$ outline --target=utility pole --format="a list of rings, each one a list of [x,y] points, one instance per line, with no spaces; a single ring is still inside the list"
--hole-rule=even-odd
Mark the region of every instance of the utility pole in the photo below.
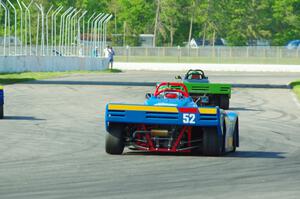
[[[123,46],[126,46],[126,21],[124,21],[123,26],[124,30],[123,28]]]
[[[192,13],[190,21],[190,26],[189,33],[188,44],[190,48],[190,42],[192,38],[190,37],[192,37],[193,25],[194,17],[195,19],[196,10],[198,7],[200,3],[200,0],[193,0],[191,9],[192,11]]]
[[[114,14],[114,21],[115,25],[114,23],[115,27],[115,34],[117,34],[117,12],[115,7]]]
[[[156,14],[155,21],[154,32],[153,43],[153,47],[156,47],[156,44],[157,30],[159,16],[160,4],[160,0],[157,0],[157,5]]]

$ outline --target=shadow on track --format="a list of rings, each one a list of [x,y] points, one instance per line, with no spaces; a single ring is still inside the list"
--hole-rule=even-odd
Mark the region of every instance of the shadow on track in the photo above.
[[[35,81],[25,82],[21,84],[29,84],[48,85],[79,85],[94,86],[98,85],[111,86],[155,86],[156,84],[157,83],[149,82],[124,82],[106,81],[73,81],[55,80],[37,80],[39,81]]]
[[[275,159],[282,159],[287,158],[282,154],[286,154],[283,152],[276,152],[258,151],[237,151],[234,153],[226,153],[225,155],[221,156],[213,156],[215,157],[222,158],[222,157],[226,158],[230,157],[235,158],[252,158]],[[130,152],[126,152],[122,155],[128,155],[147,156],[175,156],[182,157],[186,156],[191,157],[209,157],[211,156],[197,155],[189,153],[157,153],[153,152],[135,151],[128,151]]]
[[[282,152],[278,152],[260,151],[237,151],[234,153],[229,153],[224,156],[225,157],[230,157],[247,158],[267,158],[265,159],[272,158],[280,159],[287,158],[283,155],[286,153]]]
[[[32,121],[44,121],[45,119],[36,118],[31,116],[4,116],[3,120],[17,120]]]
[[[128,155],[145,156],[183,156],[181,157],[186,156],[194,156],[193,154],[187,153],[169,153],[159,152],[155,153],[157,152],[153,152],[137,151],[129,151],[122,154],[124,155]]]
[[[230,110],[235,111],[252,111],[259,112],[264,110],[258,109],[247,108],[241,107],[230,107],[229,111]]]
[[[156,82],[125,82],[105,81],[82,81],[62,80],[39,80],[35,81],[31,81],[22,83],[23,84],[37,84],[44,85],[42,84],[49,85],[88,85],[93,86],[97,85],[114,86],[156,86]],[[266,89],[264,88],[271,89],[290,89],[290,85],[280,85],[260,84],[232,84],[233,89],[234,88],[259,88]]]

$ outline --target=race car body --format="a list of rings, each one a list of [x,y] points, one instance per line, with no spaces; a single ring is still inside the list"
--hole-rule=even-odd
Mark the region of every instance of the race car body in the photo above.
[[[189,70],[184,77],[184,78],[179,77],[181,76],[176,76],[176,79],[183,79],[183,82],[187,88],[189,93],[193,98],[195,101],[199,98],[207,98],[207,102],[206,105],[218,106],[223,109],[229,109],[229,100],[231,96],[231,85],[229,84],[214,83],[210,83],[207,76],[206,77],[204,73],[202,70],[196,69],[198,70]]]
[[[206,155],[220,155],[226,152],[235,151],[239,144],[238,117],[236,113],[232,112],[226,112],[218,107],[199,107],[188,94],[187,89],[183,83],[170,83],[162,82],[156,89],[153,95],[147,93],[147,99],[143,105],[123,104],[107,104],[105,121],[107,133],[106,138],[106,152],[110,154],[122,154],[125,146],[131,149],[156,152],[200,152]]]
[[[4,87],[0,86],[0,119],[3,119],[4,115],[4,93],[3,88]]]

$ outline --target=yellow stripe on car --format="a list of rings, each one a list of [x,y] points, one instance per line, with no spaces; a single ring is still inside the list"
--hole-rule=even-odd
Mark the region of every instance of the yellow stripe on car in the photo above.
[[[215,108],[200,108],[198,109],[200,113],[201,114],[217,114],[217,109]]]
[[[169,107],[151,106],[145,106],[127,105],[109,104],[108,106],[108,110],[119,110],[136,111],[144,111],[161,112],[167,112],[178,113],[178,109],[175,107]]]
[[[3,86],[0,86],[0,90],[3,90]]]

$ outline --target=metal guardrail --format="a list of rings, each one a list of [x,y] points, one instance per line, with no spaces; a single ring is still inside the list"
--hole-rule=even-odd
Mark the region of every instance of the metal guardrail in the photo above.
[[[132,47],[126,46],[128,47],[116,47],[114,48],[117,60],[120,61],[126,61],[130,62],[135,61],[147,61],[151,62],[155,61],[170,62],[195,62],[203,60],[205,61],[219,63],[223,62],[227,60],[233,63],[237,62],[238,63],[245,61],[246,62],[264,61],[274,63],[282,63],[287,62],[291,64],[290,62],[296,61],[300,64],[300,49],[288,49],[284,46],[272,47],[242,47],[214,46],[216,47],[208,46],[196,48],[180,47]]]
[[[285,47],[202,47],[198,48],[178,47],[154,47],[156,48],[148,47],[114,47],[115,51],[118,56],[174,56],[205,57],[286,57],[284,56],[293,57],[300,57],[300,49],[288,49]]]

